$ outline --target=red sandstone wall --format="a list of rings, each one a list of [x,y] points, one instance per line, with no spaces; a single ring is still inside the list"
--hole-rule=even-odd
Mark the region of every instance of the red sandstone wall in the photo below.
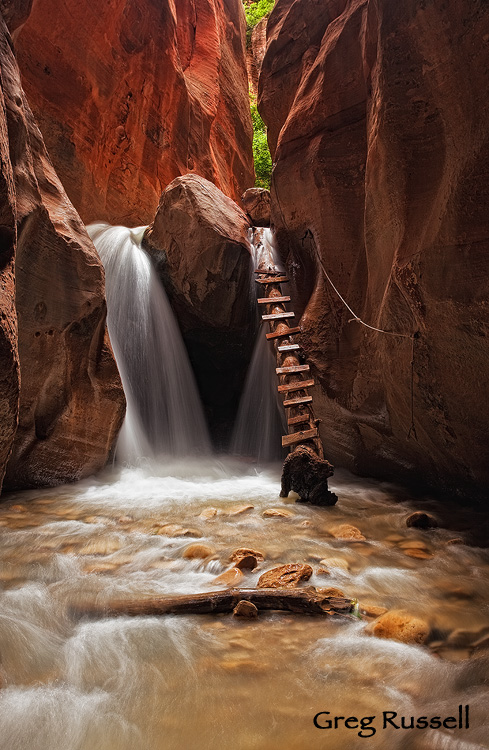
[[[36,0],[27,23],[16,33],[15,44],[25,90],[57,172],[73,204],[85,222],[101,219],[114,223],[143,224],[152,220],[164,187],[175,177],[193,170],[216,184],[225,194],[235,199],[254,183],[251,143],[252,137],[245,59],[245,20],[241,0],[118,0],[106,2],[102,0]]]
[[[124,395],[105,329],[106,314],[103,269],[81,221],[67,197],[55,173],[20,84],[20,76],[5,23],[0,14],[0,445],[0,486],[5,473],[5,485],[18,488],[57,484],[87,476],[105,464],[124,415]],[[12,27],[24,17],[25,3],[12,4],[2,1]]]
[[[476,494],[489,486],[489,396],[487,378],[489,359],[489,209],[489,102],[489,10],[484,0],[402,0],[278,0],[268,25],[268,43],[260,80],[260,110],[267,124],[276,164],[272,184],[273,218],[301,308],[304,346],[319,378],[323,438],[331,459],[360,471],[428,481],[439,487]],[[373,325],[405,333],[421,332],[415,354],[413,383],[416,438],[411,431],[411,341],[370,331],[356,323],[325,280],[314,249],[316,244],[327,272],[358,315]]]

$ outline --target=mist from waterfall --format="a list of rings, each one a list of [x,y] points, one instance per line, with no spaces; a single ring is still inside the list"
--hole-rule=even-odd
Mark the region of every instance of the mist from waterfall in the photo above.
[[[140,245],[146,227],[129,228],[98,223],[89,225],[87,229],[103,263],[106,276],[107,322],[110,339],[121,377],[127,402],[126,418],[117,443],[116,458],[133,466],[143,459],[167,456],[180,457],[210,453],[210,442],[199,396],[182,337],[163,287],[149,257]]]
[[[263,463],[278,460],[282,457],[281,436],[286,433],[285,413],[277,391],[276,360],[270,343],[265,337],[265,325],[263,322],[258,328],[251,362],[248,371],[231,442],[231,452],[235,455],[251,457]],[[254,281],[254,270],[261,266],[280,268],[280,261],[276,250],[272,231],[267,228],[254,229],[251,235],[252,256],[251,273]],[[252,303],[258,308],[255,291]]]

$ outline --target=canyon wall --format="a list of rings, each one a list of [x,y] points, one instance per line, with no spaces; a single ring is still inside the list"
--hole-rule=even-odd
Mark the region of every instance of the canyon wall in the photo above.
[[[86,223],[98,220],[133,225],[151,222],[163,189],[177,176],[193,171],[215,183],[228,196],[236,199],[254,183],[251,124],[245,60],[245,19],[241,0],[110,0],[69,0],[61,4],[56,0],[36,0],[26,23],[15,33],[15,47],[26,93],[58,175],[72,203]]]
[[[87,476],[105,464],[123,418],[124,398],[117,370],[105,330],[105,306],[103,269],[81,221],[66,195],[55,173],[23,91],[9,33],[0,14],[0,290],[0,384],[0,481],[5,474],[4,486],[12,488],[57,484]],[[25,19],[29,3],[9,3],[3,0],[2,5],[11,28]]]
[[[487,261],[489,250],[489,134],[488,123],[489,55],[489,10],[485,0],[402,0],[278,0],[267,27],[267,48],[259,83],[259,109],[267,124],[275,168],[272,183],[272,217],[292,282],[295,307],[302,315],[302,342],[320,385],[317,396],[327,454],[336,463],[363,473],[395,478],[473,497],[484,494],[489,486],[489,394],[488,390],[489,280]],[[326,273],[355,313],[370,325],[401,335],[376,332],[356,322],[326,277]]]

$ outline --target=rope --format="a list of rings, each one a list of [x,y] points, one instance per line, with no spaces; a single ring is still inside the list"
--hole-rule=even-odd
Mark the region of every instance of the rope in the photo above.
[[[326,270],[318,251],[316,242],[311,230],[308,229],[301,241],[302,242],[307,238],[312,238],[315,251],[318,261],[327,280],[333,289],[348,311],[352,314],[353,318],[347,322],[358,322],[367,328],[374,331],[402,338],[414,339],[415,334],[406,334],[390,331],[375,327],[363,321],[352,309],[341,294],[333,282]]]
[[[415,345],[420,335],[419,330],[412,334],[406,334],[392,331],[388,331],[371,325],[362,320],[353,310],[341,294],[335,285],[327,272],[319,253],[316,241],[314,236],[310,229],[307,229],[301,240],[303,245],[306,238],[312,239],[315,253],[321,268],[327,280],[343,304],[353,317],[347,322],[349,323],[354,321],[359,323],[371,330],[393,336],[412,340],[411,376],[410,381],[411,423],[407,436],[407,440],[413,437],[418,440],[415,423],[414,414],[414,384],[415,362]]]

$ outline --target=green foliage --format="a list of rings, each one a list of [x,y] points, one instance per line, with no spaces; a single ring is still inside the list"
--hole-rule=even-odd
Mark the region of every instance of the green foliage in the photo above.
[[[254,0],[253,2],[245,3],[245,12],[248,29],[251,29],[266,15],[272,11],[276,0]]]
[[[275,0],[251,0],[251,2],[244,2],[244,7],[247,25],[247,42],[249,43],[251,36],[251,31],[263,17],[270,13],[275,4]]]
[[[272,161],[268,145],[266,131],[266,127],[258,111],[255,103],[251,103],[250,107],[253,126],[253,152],[255,172],[256,178],[255,183],[255,187],[270,188],[270,184],[272,169]]]

